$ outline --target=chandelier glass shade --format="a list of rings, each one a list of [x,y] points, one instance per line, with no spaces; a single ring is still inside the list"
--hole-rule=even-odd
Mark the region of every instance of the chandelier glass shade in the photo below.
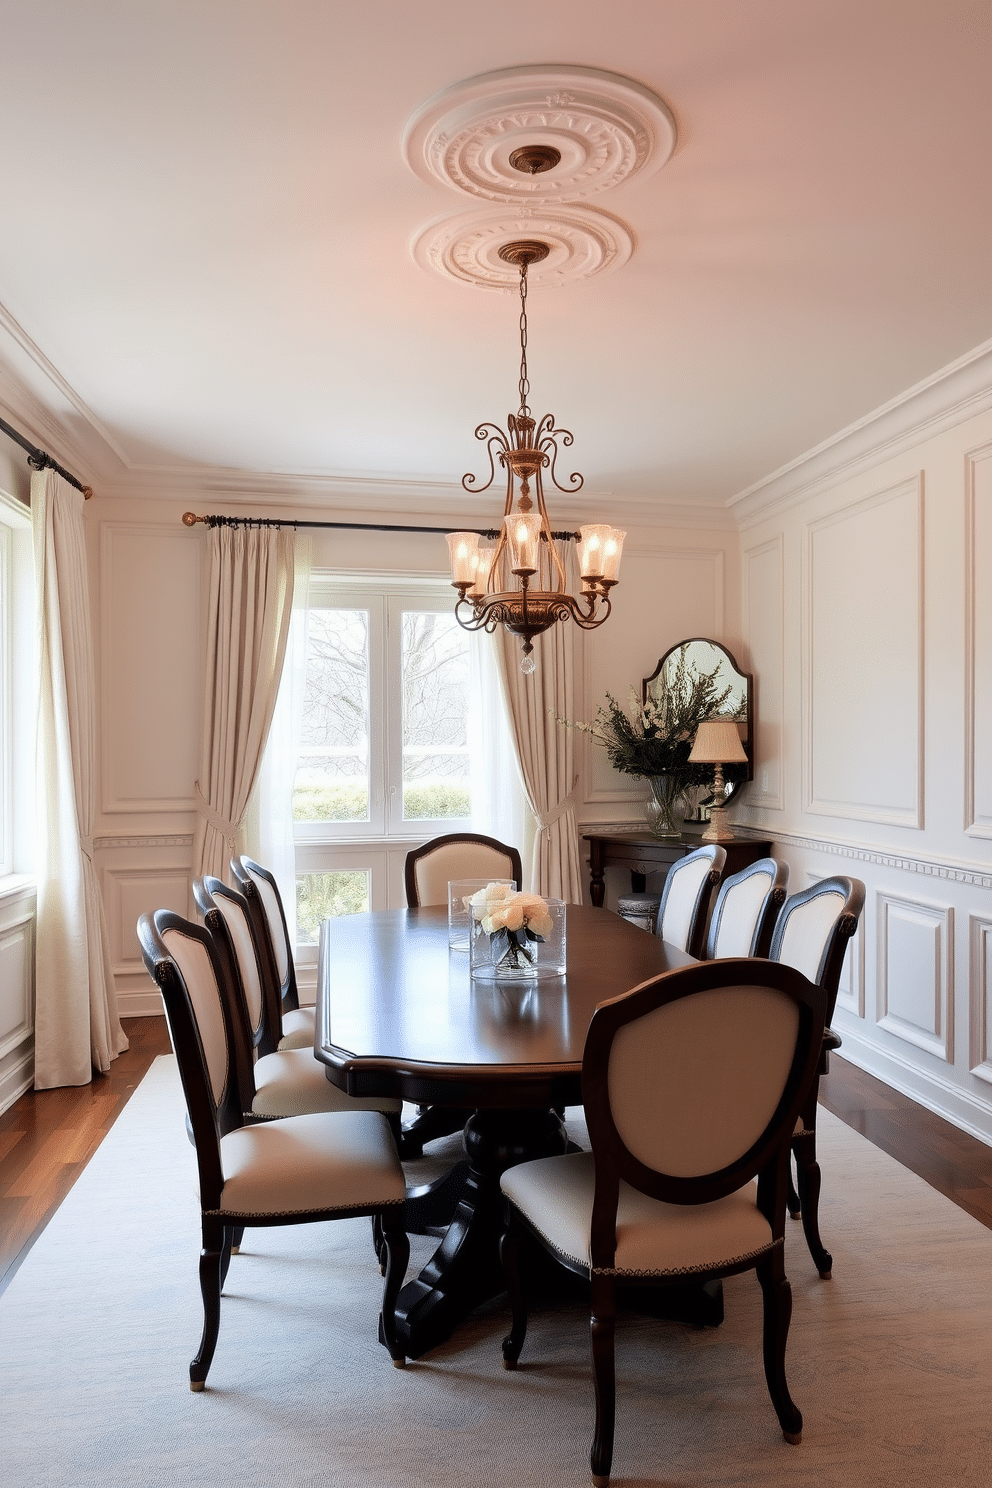
[[[481,546],[478,531],[461,531],[447,535],[453,582],[459,596],[454,613],[465,629],[494,631],[499,624],[523,640],[522,671],[534,671],[533,638],[560,620],[572,619],[585,630],[597,627],[611,614],[610,592],[617,582],[625,533],[607,524],[585,524],[576,532],[552,532],[544,498],[543,474],[546,470],[557,489],[574,493],[581,489],[584,477],[574,472],[563,486],[555,475],[559,445],[570,447],[574,435],[556,427],[551,413],[535,421],[528,406],[527,345],[527,272],[529,264],[547,257],[548,245],[535,241],[510,242],[499,249],[499,257],[518,266],[520,274],[520,334],[521,354],[518,413],[507,416],[507,433],[493,423],[478,424],[474,436],[486,444],[490,462],[490,477],[480,486],[472,473],[463,476],[462,485],[468,491],[487,491],[496,478],[497,464],[505,469],[507,482],[503,521],[493,546]],[[558,542],[576,539],[581,592],[571,593]]]

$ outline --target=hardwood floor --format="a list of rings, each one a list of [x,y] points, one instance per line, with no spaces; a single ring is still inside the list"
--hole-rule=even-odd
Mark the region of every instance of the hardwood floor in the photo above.
[[[109,1074],[87,1086],[26,1094],[0,1117],[0,1294],[135,1090],[156,1055],[171,1051],[164,1017],[145,1017],[126,1020],[130,1049],[115,1061]],[[992,1148],[972,1138],[834,1054],[829,1074],[820,1082],[820,1102],[841,1119],[992,1230]]]

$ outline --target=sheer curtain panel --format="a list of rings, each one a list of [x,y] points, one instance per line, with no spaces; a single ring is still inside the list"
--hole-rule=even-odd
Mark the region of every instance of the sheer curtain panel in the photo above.
[[[35,1022],[35,1087],[40,1089],[89,1083],[93,1069],[106,1073],[115,1057],[129,1046],[119,1020],[103,906],[92,858],[95,805],[95,709],[93,649],[83,522],[83,495],[48,468],[31,476],[31,499],[38,605],[39,656],[36,1005]]]
[[[200,768],[196,789],[198,815],[193,850],[192,877],[211,875],[230,881],[229,858],[240,850],[239,840],[249,799],[254,789],[275,706],[290,625],[294,585],[294,533],[289,530],[216,527],[208,532],[210,573]]]

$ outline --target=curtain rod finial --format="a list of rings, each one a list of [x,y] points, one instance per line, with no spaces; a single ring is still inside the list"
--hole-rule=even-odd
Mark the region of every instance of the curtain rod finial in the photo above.
[[[188,527],[191,527],[204,519],[187,510],[182,517],[182,523]]]
[[[91,499],[93,495],[93,488],[85,484],[81,489],[85,500]]]

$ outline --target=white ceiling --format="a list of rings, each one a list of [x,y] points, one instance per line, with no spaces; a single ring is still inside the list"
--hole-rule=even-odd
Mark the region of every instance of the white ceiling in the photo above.
[[[291,475],[338,505],[453,498],[462,473],[483,468],[473,426],[516,409],[516,307],[508,295],[447,280],[417,265],[410,244],[428,225],[471,208],[473,199],[414,176],[400,152],[406,121],[434,94],[476,74],[527,63],[575,64],[623,73],[663,97],[678,123],[676,151],[661,171],[626,182],[599,203],[633,230],[634,254],[618,272],[530,296],[531,405],[576,433],[573,457],[591,500],[611,492],[621,503],[718,504],[992,336],[992,3],[980,0],[506,0],[500,6],[462,0],[100,0],[1,0],[0,115],[4,224],[0,239],[0,361],[73,431],[69,446],[94,484],[196,482],[206,467]]]

